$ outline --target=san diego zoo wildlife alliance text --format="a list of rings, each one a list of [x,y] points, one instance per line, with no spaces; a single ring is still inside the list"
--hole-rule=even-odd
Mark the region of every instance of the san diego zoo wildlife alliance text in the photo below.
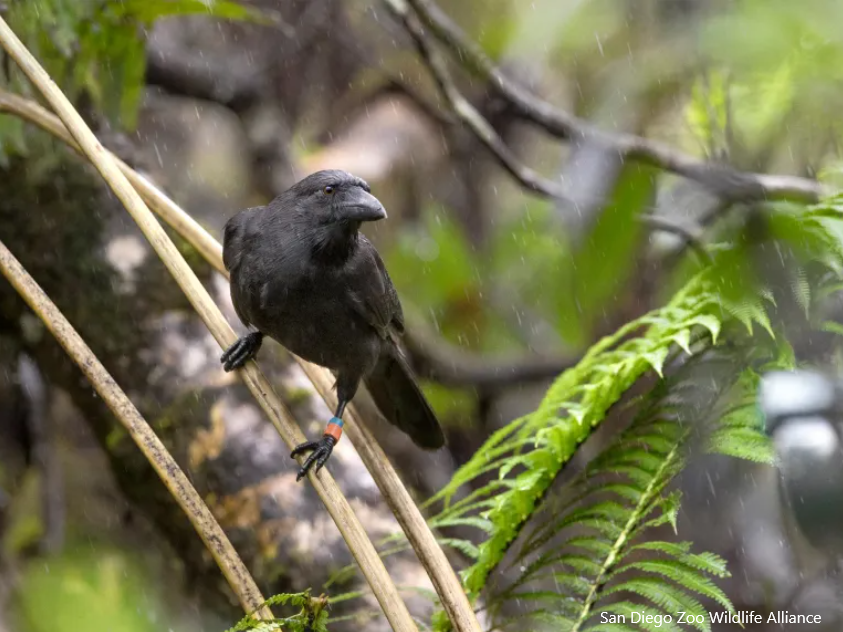
[[[620,614],[605,612],[600,613],[602,623],[640,623],[649,624],[656,628],[660,627],[665,623],[691,624],[700,623],[705,623],[707,617],[709,623],[733,623],[741,625],[751,623],[821,623],[821,615],[813,615],[793,614],[788,611],[780,611],[770,612],[766,616],[752,611],[740,611],[733,613],[724,611],[716,612],[709,612],[705,615],[679,612],[674,615],[664,614],[649,614],[644,611],[631,611],[626,614]]]

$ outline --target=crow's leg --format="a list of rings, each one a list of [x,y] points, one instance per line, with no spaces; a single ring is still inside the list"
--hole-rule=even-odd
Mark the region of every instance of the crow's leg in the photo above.
[[[224,370],[228,372],[241,367],[249,360],[253,358],[261,347],[263,336],[261,332],[256,331],[245,335],[237,340],[234,344],[229,347],[221,357]]]
[[[338,405],[334,416],[329,420],[322,438],[317,441],[306,442],[296,447],[291,454],[293,458],[307,451],[312,451],[302,464],[295,480],[299,481],[305,477],[309,470],[316,464],[315,474],[319,472],[331,455],[333,448],[341,438],[343,425],[342,416],[349,401],[354,397],[360,379],[349,380],[340,375],[337,381]]]

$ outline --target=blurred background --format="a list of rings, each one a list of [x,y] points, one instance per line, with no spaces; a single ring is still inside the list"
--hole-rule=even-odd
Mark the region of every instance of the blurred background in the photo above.
[[[744,238],[762,204],[777,198],[811,202],[840,182],[843,92],[843,3],[828,0],[450,0],[439,7],[524,93],[537,95],[574,119],[555,131],[526,121],[522,110],[465,58],[449,64],[450,80],[470,106],[472,121],[458,117],[441,92],[394,2],[335,0],[258,0],[240,3],[190,0],[14,0],[1,6],[7,20],[66,91],[107,147],[149,177],[219,239],[224,222],[240,209],[265,203],[301,177],[322,168],[343,168],[367,180],[388,211],[389,220],[367,229],[385,260],[407,313],[407,351],[447,432],[448,449],[428,455],[384,423],[372,429],[419,501],[439,490],[497,428],[535,409],[551,382],[603,336],[665,302],[710,256],[705,247]],[[346,547],[310,486],[294,484],[295,469],[286,449],[239,381],[219,368],[219,349],[132,222],[91,169],[62,144],[9,114],[0,117],[0,238],[41,283],[144,414],[189,474],[267,594],[303,590],[337,592],[359,588]],[[241,616],[206,550],[135,446],[42,326],[3,281],[0,297],[0,632],[223,630]],[[679,535],[727,558],[732,577],[721,584],[739,610],[821,613],[827,629],[838,629],[839,577],[826,569],[829,550],[808,543],[782,508],[776,471],[768,466],[711,456],[694,459],[680,480],[686,495]],[[373,539],[386,537],[399,528],[348,441],[340,443],[330,466]],[[268,342],[261,363],[310,436],[331,416],[283,348]],[[800,361],[834,373],[836,336],[812,330],[797,310],[782,315]],[[429,582],[411,553],[389,557],[388,568],[419,618],[430,617]],[[187,243],[176,241],[237,328],[226,284]],[[387,630],[369,597],[334,614],[354,616],[330,629]],[[1,88],[33,98],[24,76],[6,59]],[[576,456],[584,463],[626,418],[618,412],[616,423]]]

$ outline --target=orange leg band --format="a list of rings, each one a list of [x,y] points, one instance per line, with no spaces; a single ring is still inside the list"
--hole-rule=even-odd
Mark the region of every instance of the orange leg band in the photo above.
[[[324,435],[326,436],[330,436],[335,439],[336,442],[339,442],[343,432],[342,428],[343,424],[342,420],[334,416],[329,422],[325,430]]]

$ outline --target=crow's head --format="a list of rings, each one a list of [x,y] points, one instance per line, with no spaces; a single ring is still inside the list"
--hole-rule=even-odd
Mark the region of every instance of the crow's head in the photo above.
[[[361,222],[382,220],[387,216],[384,207],[377,198],[371,195],[369,185],[362,179],[342,170],[324,170],[312,174],[292,186],[288,192],[292,195],[298,212],[321,224],[330,224],[338,222],[359,224]]]

